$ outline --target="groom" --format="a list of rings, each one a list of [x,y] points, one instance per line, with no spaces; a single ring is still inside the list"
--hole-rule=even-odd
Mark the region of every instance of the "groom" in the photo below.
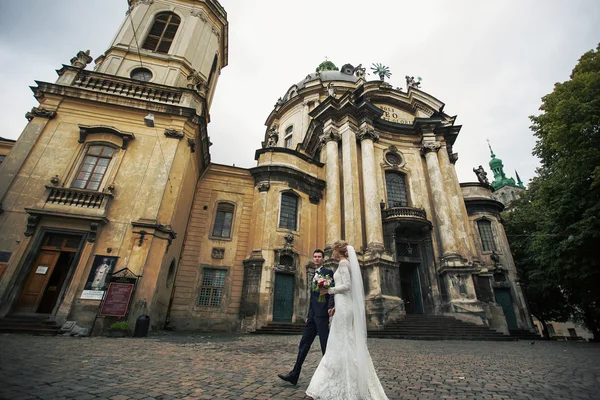
[[[319,302],[318,299],[320,295],[319,291],[313,291],[311,282],[311,289],[309,310],[302,338],[299,345],[299,350],[296,362],[291,372],[284,374],[278,374],[279,378],[296,386],[299,377],[302,365],[316,336],[319,336],[322,353],[325,354],[329,330],[329,318],[334,314],[334,295],[325,294],[325,302]],[[316,274],[329,275],[333,281],[333,271],[322,267],[324,259],[324,252],[318,249],[313,252],[313,262],[317,268],[312,279],[314,280]]]

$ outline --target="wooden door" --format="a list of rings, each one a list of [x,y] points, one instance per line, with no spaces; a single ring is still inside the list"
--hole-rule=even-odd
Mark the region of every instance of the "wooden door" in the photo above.
[[[276,273],[275,281],[274,298],[273,321],[276,322],[292,322],[294,300],[294,275],[278,273]]]
[[[22,291],[17,307],[17,312],[35,313],[46,288],[48,282],[60,255],[60,251],[46,250],[41,250],[39,255],[30,272]]]

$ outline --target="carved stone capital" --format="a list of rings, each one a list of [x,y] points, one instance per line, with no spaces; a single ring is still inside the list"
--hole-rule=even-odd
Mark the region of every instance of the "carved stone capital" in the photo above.
[[[30,111],[25,114],[26,120],[27,118],[30,122],[34,117],[38,117],[45,118],[50,120],[56,117],[56,111],[53,111],[49,110],[39,107],[33,107]]]
[[[441,143],[438,141],[435,141],[431,142],[426,142],[422,143],[421,154],[424,155],[430,152],[437,152],[441,147]]]
[[[220,33],[218,29],[214,26],[212,28],[212,33],[217,37],[217,41],[220,42]]]
[[[128,13],[129,13],[136,7],[141,4],[150,5],[154,3],[154,0],[132,0],[130,4],[130,6],[127,12]]]
[[[164,134],[167,138],[169,138],[182,139],[184,136],[183,132],[171,129],[165,129]]]
[[[208,20],[205,14],[202,9],[196,8],[195,8],[191,10],[190,13],[193,17],[195,17],[199,18],[202,22],[206,23]]]
[[[197,70],[193,70],[187,78],[188,82],[187,87],[190,89],[194,90],[201,95],[205,96],[208,90],[208,87],[204,79]]]
[[[326,129],[321,137],[321,140],[322,144],[326,144],[330,141],[334,141],[338,142],[341,141],[341,136],[338,132],[337,128],[333,127],[328,127],[330,128]]]
[[[76,56],[71,59],[70,62],[73,67],[82,69],[86,67],[93,59],[90,55],[90,50],[86,50],[88,51],[79,51]]]
[[[267,181],[262,181],[257,184],[258,191],[261,192],[267,192],[270,188],[270,183]]]
[[[458,153],[451,153],[449,156],[450,162],[453,164],[455,164],[458,159]]]
[[[362,128],[358,134],[355,136],[357,136],[357,140],[362,142],[362,141],[366,139],[370,139],[374,142],[378,141],[379,139],[379,134],[375,132],[375,130],[371,127],[366,127]]]

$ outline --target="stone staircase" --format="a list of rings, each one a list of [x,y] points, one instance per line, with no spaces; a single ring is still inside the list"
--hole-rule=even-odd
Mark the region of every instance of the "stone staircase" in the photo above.
[[[45,315],[35,316],[13,316],[15,315],[2,318],[0,318],[0,332],[7,333],[25,333],[41,335],[55,335],[59,334],[61,326],[57,325],[54,320]]]
[[[405,318],[388,323],[383,330],[369,331],[368,338],[387,338],[417,340],[464,340],[487,341],[512,341],[519,340],[515,337],[507,336],[486,327],[464,322],[449,316],[408,314]]]
[[[539,340],[543,340],[543,337],[532,332],[524,329],[510,329],[509,332],[511,336],[516,338],[520,340],[528,341]]]
[[[283,323],[271,322],[264,326],[251,333],[256,334],[263,334],[286,335],[302,335],[304,328],[305,324],[291,323]]]

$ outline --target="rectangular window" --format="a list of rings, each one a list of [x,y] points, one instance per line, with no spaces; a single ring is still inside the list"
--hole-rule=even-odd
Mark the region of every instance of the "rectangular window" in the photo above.
[[[491,225],[491,221],[487,220],[478,220],[477,224],[480,236],[482,243],[482,247],[483,251],[495,251],[496,249]]]
[[[214,237],[227,238],[231,238],[231,229],[233,217],[234,207],[232,204],[224,203],[218,203],[212,235]]]
[[[281,208],[280,217],[279,228],[287,229],[295,231],[297,230],[297,220],[298,198],[297,196],[291,193],[283,193],[281,197]]]
[[[203,306],[219,307],[221,304],[222,294],[226,271],[224,270],[206,268],[204,271],[204,275],[202,279],[202,283],[199,296],[198,305]]]
[[[287,136],[284,141],[284,147],[287,148],[292,148],[292,136],[290,135],[291,136]]]
[[[569,335],[572,337],[577,337],[577,334],[575,329],[573,328],[568,328]]]
[[[405,175],[393,172],[389,172],[385,174],[387,192],[388,202],[388,207],[392,208],[395,207],[408,207],[408,201],[406,188]]]
[[[108,146],[89,146],[89,147],[77,174],[72,186],[74,188],[87,189],[97,191],[100,186],[109,165],[114,152],[114,149]]]

